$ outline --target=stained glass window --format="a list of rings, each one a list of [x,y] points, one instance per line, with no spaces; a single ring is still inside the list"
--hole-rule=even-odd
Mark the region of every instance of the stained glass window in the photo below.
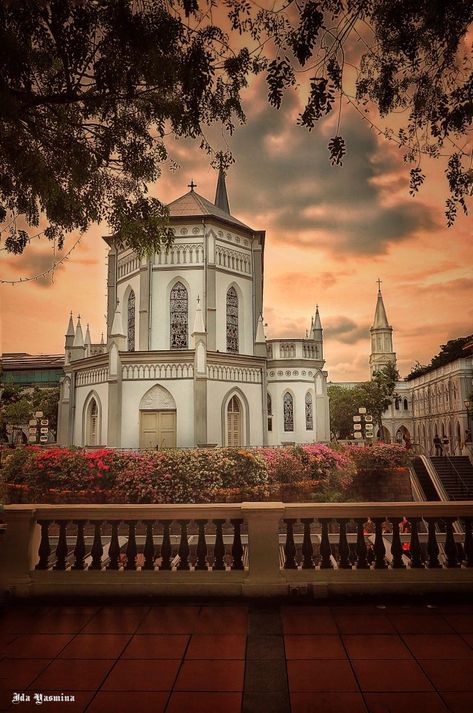
[[[306,426],[306,430],[313,430],[313,407],[312,396],[310,392],[307,392],[305,399],[305,412]]]
[[[294,409],[293,398],[290,393],[286,392],[283,399],[284,423],[284,432],[294,431]]]
[[[239,332],[238,313],[238,296],[234,287],[230,287],[227,292],[226,305],[226,323],[227,345],[227,352],[238,353],[239,349],[238,330]]]
[[[188,349],[188,295],[187,290],[181,282],[177,282],[172,288],[170,296],[170,349]]]
[[[135,351],[135,294],[133,290],[129,293],[127,308],[128,324],[127,331],[128,351]]]
[[[270,394],[268,392],[267,397],[267,405],[268,425],[268,431],[271,432],[272,430],[272,402]]]

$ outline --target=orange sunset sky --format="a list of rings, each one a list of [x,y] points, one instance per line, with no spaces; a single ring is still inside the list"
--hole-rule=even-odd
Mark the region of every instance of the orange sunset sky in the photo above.
[[[324,329],[326,366],[330,380],[345,381],[368,378],[369,332],[376,302],[377,280],[380,276],[387,313],[394,330],[394,344],[401,376],[407,375],[416,360],[426,364],[446,340],[473,332],[472,217],[459,215],[453,228],[447,228],[443,211],[448,192],[444,159],[422,163],[428,179],[415,199],[408,195],[408,169],[397,146],[374,131],[350,105],[344,105],[341,130],[349,149],[342,167],[331,167],[326,146],[335,129],[335,117],[327,117],[311,134],[294,123],[301,105],[297,91],[287,96],[279,112],[267,106],[263,81],[258,78],[245,94],[246,125],[238,127],[232,138],[210,129],[207,137],[216,150],[230,148],[236,160],[226,177],[231,213],[256,229],[266,229],[264,318],[268,337],[302,337],[318,302]],[[2,352],[62,353],[69,311],[81,314],[83,324],[89,323],[93,341],[98,341],[105,328],[106,246],[101,237],[108,229],[105,224],[89,230],[66,262],[55,270],[54,276],[13,286],[1,285]],[[209,165],[210,159],[190,140],[168,142],[170,158],[177,162],[178,170],[170,170],[171,163],[164,164],[161,178],[149,190],[166,203],[187,192],[191,177],[197,183],[197,192],[213,201],[217,174]],[[53,259],[52,246],[43,239],[35,239],[21,257],[0,253],[1,278],[8,279],[34,275],[50,267]],[[68,251],[78,236],[68,236],[62,255]],[[387,123],[378,117],[380,127]]]

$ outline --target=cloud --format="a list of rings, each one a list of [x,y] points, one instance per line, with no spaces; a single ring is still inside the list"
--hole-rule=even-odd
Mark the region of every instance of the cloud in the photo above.
[[[299,293],[304,300],[308,292],[313,294],[318,290],[325,290],[330,288],[337,284],[341,278],[351,275],[354,271],[349,270],[345,271],[325,271],[319,272],[315,271],[310,273],[296,272],[285,273],[272,280],[278,287],[285,291],[297,289],[298,295]]]
[[[280,242],[303,248],[323,247],[339,254],[381,255],[387,253],[392,245],[409,239],[422,230],[436,231],[440,228],[436,212],[419,199],[408,198],[403,177],[406,171],[400,156],[385,142],[380,143],[372,132],[353,111],[346,109],[343,135],[347,143],[348,151],[342,167],[331,167],[328,157],[327,146],[329,135],[321,123],[312,134],[292,124],[294,118],[265,106],[250,123],[238,131],[232,145],[237,161],[230,173],[228,181],[232,203],[250,224],[260,227],[256,221],[270,220],[269,228]],[[398,195],[400,186],[406,198]]]
[[[369,323],[358,325],[351,319],[345,316],[335,316],[327,319],[324,324],[324,334],[325,338],[330,338],[348,344],[354,344],[360,341],[369,339]]]

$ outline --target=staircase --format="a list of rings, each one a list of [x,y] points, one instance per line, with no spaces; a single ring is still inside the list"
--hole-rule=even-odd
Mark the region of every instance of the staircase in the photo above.
[[[431,461],[444,488],[450,500],[469,500],[473,499],[473,466],[467,457],[463,456],[451,456],[437,457],[431,457]],[[426,492],[427,499],[431,499]],[[434,499],[439,500],[438,496]],[[422,481],[421,486],[424,488]]]
[[[425,500],[430,501],[439,501],[440,498],[432,482],[429,474],[421,458],[418,457],[413,460],[413,467],[420,485],[425,495]]]

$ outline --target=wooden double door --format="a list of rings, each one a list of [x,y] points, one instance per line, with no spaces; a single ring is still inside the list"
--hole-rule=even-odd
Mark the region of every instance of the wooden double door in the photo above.
[[[156,448],[157,445],[160,448],[176,448],[176,410],[158,410],[156,411],[140,411],[140,448]]]

